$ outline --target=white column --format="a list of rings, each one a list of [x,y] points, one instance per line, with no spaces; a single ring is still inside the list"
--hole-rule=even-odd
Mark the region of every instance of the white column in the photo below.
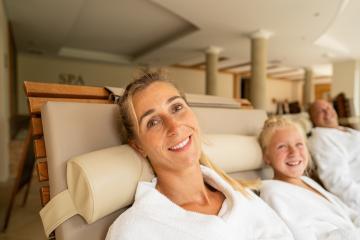
[[[221,48],[213,46],[210,46],[206,51],[206,94],[211,95],[217,95],[218,83],[218,62],[219,54],[222,50]]]
[[[303,105],[305,109],[309,109],[308,108],[313,101],[315,100],[314,97],[313,77],[313,70],[310,68],[305,68],[304,70],[305,72],[303,90]]]
[[[255,109],[262,109],[266,110],[266,106],[267,96],[266,97],[267,89],[267,65],[268,43],[268,39],[271,35],[269,31],[260,30],[251,35],[251,70],[252,76],[251,74],[250,91],[250,100]]]

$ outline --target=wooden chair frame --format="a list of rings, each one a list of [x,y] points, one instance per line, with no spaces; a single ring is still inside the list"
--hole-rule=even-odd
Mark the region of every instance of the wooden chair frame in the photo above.
[[[36,157],[35,167],[37,171],[38,181],[45,184],[40,189],[40,197],[42,206],[44,206],[50,201],[50,190],[48,180],[49,180],[48,173],[46,155],[46,148],[43,135],[43,131],[41,113],[41,109],[42,105],[49,101],[64,102],[98,103],[105,104],[113,103],[110,99],[110,94],[104,87],[98,87],[80,86],[59,84],[43,83],[25,81],[24,86],[25,92],[28,99],[28,104],[31,126],[31,135],[33,140],[35,159]],[[54,239],[54,235],[49,238]]]

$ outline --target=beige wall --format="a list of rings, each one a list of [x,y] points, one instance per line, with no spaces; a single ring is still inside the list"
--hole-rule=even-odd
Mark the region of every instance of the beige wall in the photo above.
[[[19,113],[23,114],[27,113],[27,106],[23,86],[23,81],[33,81],[59,83],[61,74],[72,74],[77,77],[81,76],[82,79],[86,85],[95,86],[108,86],[123,87],[131,80],[134,73],[134,67],[111,64],[107,64],[69,59],[62,58],[48,57],[26,54],[19,54],[17,59],[18,93],[18,105]],[[205,71],[180,68],[169,68],[170,77],[183,92],[205,94]],[[218,81],[220,81],[217,95],[228,97],[232,97],[233,91],[233,79],[231,74],[224,74],[220,73]]]
[[[231,74],[218,74],[218,81],[221,82],[217,85],[218,87],[217,96],[229,97],[233,97],[233,75]]]
[[[3,1],[0,1],[0,182],[3,182],[7,180],[9,175],[9,144],[10,140],[9,127],[10,114],[9,107],[9,72],[8,68],[9,62],[8,31],[7,19],[4,10]]]
[[[352,60],[347,61],[333,63],[333,72],[332,87],[331,94],[334,98],[338,93],[343,92],[345,93],[346,97],[353,99],[353,102],[356,116],[360,116],[360,61]]]
[[[272,99],[274,98],[280,101],[282,101],[286,99],[289,101],[297,101],[301,102],[302,89],[302,82],[297,81],[293,81],[272,79],[268,79],[267,90],[267,100],[266,111],[271,112],[275,112],[276,110],[276,105],[272,103]]]
[[[120,67],[115,65],[94,63],[90,62],[84,62],[67,59],[46,57],[27,54],[18,54],[17,61],[18,94],[18,108],[19,114],[23,114],[27,113],[27,106],[25,94],[23,88],[23,81],[32,81],[43,82],[58,83],[62,80],[58,77],[62,74],[72,74],[77,77],[81,77],[85,84],[91,86],[102,86],[106,85],[120,87],[125,85],[132,76],[132,69],[125,67]]]
[[[333,63],[333,71],[332,92],[331,96],[335,97],[338,93],[343,92],[345,93],[347,97],[353,97],[355,73],[356,65],[356,61],[350,60],[352,61],[339,62]]]

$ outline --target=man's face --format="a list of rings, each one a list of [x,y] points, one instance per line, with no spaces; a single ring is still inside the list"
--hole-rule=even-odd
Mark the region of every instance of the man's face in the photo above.
[[[326,101],[322,100],[317,100],[313,105],[311,111],[312,120],[315,126],[317,127],[334,128],[338,127],[338,120],[337,115],[332,105]]]

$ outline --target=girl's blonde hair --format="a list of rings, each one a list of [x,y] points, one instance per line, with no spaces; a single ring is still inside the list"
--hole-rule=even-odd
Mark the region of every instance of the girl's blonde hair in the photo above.
[[[179,93],[185,101],[187,103],[185,95],[170,81],[168,79],[166,72],[163,70],[158,70],[156,71],[145,72],[139,77],[134,79],[134,81],[127,86],[124,92],[121,100],[119,104],[120,105],[120,109],[122,133],[122,137],[125,142],[129,142],[130,140],[134,140],[139,133],[139,129],[137,117],[135,113],[133,102],[133,96],[138,92],[146,88],[150,85],[155,82],[163,82],[167,83],[171,85],[177,89]],[[239,182],[228,175],[219,167],[212,163],[208,157],[202,152],[200,158],[199,163],[212,169],[216,172],[227,182],[236,190],[246,195],[249,195],[245,190],[246,187],[251,187],[250,184],[243,183]]]
[[[276,116],[275,116],[268,118],[265,122],[262,130],[259,135],[258,140],[263,153],[265,153],[270,142],[272,138],[276,131],[280,130],[278,129],[291,128],[296,129],[302,137],[305,143],[306,150],[308,155],[308,165],[305,171],[306,176],[307,175],[311,172],[313,168],[313,164],[312,159],[307,147],[306,135],[302,128],[296,123],[287,118]]]

